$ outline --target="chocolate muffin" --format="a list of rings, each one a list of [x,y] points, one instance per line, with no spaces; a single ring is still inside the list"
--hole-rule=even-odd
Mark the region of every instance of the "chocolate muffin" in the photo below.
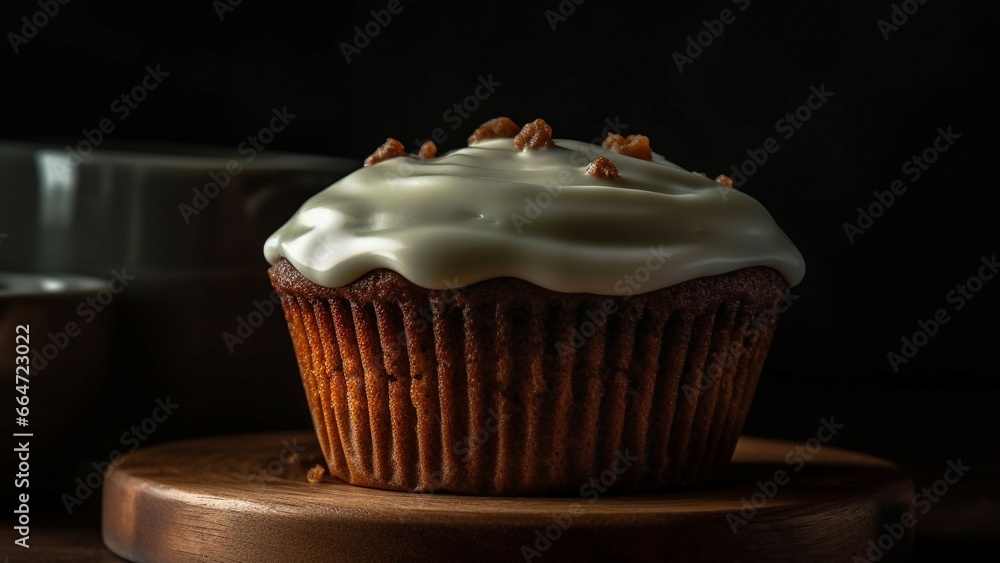
[[[490,495],[583,494],[598,483],[602,490],[644,490],[704,483],[726,468],[742,429],[773,334],[781,298],[804,274],[803,258],[759,203],[734,189],[684,170],[652,152],[646,137],[610,135],[602,146],[553,138],[541,119],[522,128],[503,117],[486,123],[470,137],[470,146],[438,157],[427,143],[412,157],[390,138],[362,168],[308,201],[265,245],[270,278],[281,298],[318,436],[332,476],[355,485],[407,491],[443,491]]]

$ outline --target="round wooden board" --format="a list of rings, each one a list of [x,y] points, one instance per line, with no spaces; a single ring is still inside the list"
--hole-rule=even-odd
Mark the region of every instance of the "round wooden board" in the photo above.
[[[230,561],[434,561],[548,561],[850,561],[856,555],[863,559],[889,527],[904,533],[879,557],[881,562],[907,559],[913,542],[912,527],[893,527],[912,506],[913,484],[899,468],[878,458],[824,446],[805,463],[805,445],[743,436],[728,471],[709,485],[700,488],[635,495],[587,497],[482,497],[446,494],[413,494],[356,487],[328,478],[314,485],[305,478],[306,470],[321,459],[318,445],[311,431],[217,437],[151,446],[127,455],[110,469],[103,488],[103,540],[113,552],[135,562]]]

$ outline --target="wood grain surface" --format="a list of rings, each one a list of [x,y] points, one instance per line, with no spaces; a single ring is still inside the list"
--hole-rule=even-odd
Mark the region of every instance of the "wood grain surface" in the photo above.
[[[498,561],[851,561],[879,554],[879,562],[908,560],[914,528],[906,528],[887,550],[872,551],[873,544],[912,507],[913,483],[899,468],[878,458],[825,446],[806,460],[803,444],[742,437],[729,470],[707,487],[632,495],[594,494],[590,488],[580,497],[486,497],[445,494],[412,494],[355,487],[330,479],[310,484],[305,472],[322,460],[312,432],[215,437],[146,447],[124,457],[109,471],[104,486],[102,529],[104,544],[122,557],[136,562],[257,561]]]

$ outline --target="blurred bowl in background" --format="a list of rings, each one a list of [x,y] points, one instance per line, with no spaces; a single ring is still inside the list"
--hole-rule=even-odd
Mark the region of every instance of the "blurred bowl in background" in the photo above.
[[[109,425],[107,449],[121,448],[116,436],[149,415],[167,397],[179,407],[145,444],[175,438],[244,431],[309,427],[311,423],[282,311],[273,299],[262,251],[264,240],[296,211],[305,200],[361,165],[356,160],[264,150],[141,143],[124,144],[107,141],[84,156],[72,149],[77,140],[63,143],[0,142],[0,235],[0,269],[44,272],[69,272],[91,276],[122,289],[114,295],[114,327],[109,380],[101,423]],[[111,316],[95,308],[71,313],[78,323],[91,315]]]
[[[243,151],[206,146],[153,143],[105,143],[85,156],[71,149],[72,141],[62,146],[50,143],[0,141],[0,232],[7,233],[10,249],[0,247],[0,267],[9,271],[75,272],[79,271],[103,273],[126,260],[131,267],[165,270],[215,270],[259,264],[263,240],[292,214],[305,199],[359,166],[354,160],[274,151]]]
[[[97,440],[93,421],[101,406],[103,394],[109,379],[108,365],[111,347],[112,315],[93,316],[90,323],[79,317],[77,310],[88,305],[88,298],[98,302],[107,291],[106,282],[96,278],[72,275],[38,275],[0,272],[0,352],[0,371],[11,377],[16,408],[27,407],[26,425],[20,427],[12,420],[13,432],[33,434],[23,439],[30,441],[30,493],[34,503],[57,504],[60,492],[72,492],[77,463],[94,453]],[[28,360],[19,360],[18,345],[26,345]],[[26,367],[31,373],[24,379],[16,379],[16,374],[25,377]]]

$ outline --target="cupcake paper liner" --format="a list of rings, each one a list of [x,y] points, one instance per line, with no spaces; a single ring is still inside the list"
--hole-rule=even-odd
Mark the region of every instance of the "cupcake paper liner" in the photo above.
[[[281,298],[320,444],[332,475],[350,484],[394,490],[502,495],[551,494],[580,495],[692,485],[708,481],[727,467],[743,426],[775,328],[775,303],[788,286],[771,268],[754,267],[633,296],[562,294],[506,277],[454,290],[425,290],[386,270],[374,271],[345,288],[322,288],[306,280],[285,260],[271,268],[271,279]]]

